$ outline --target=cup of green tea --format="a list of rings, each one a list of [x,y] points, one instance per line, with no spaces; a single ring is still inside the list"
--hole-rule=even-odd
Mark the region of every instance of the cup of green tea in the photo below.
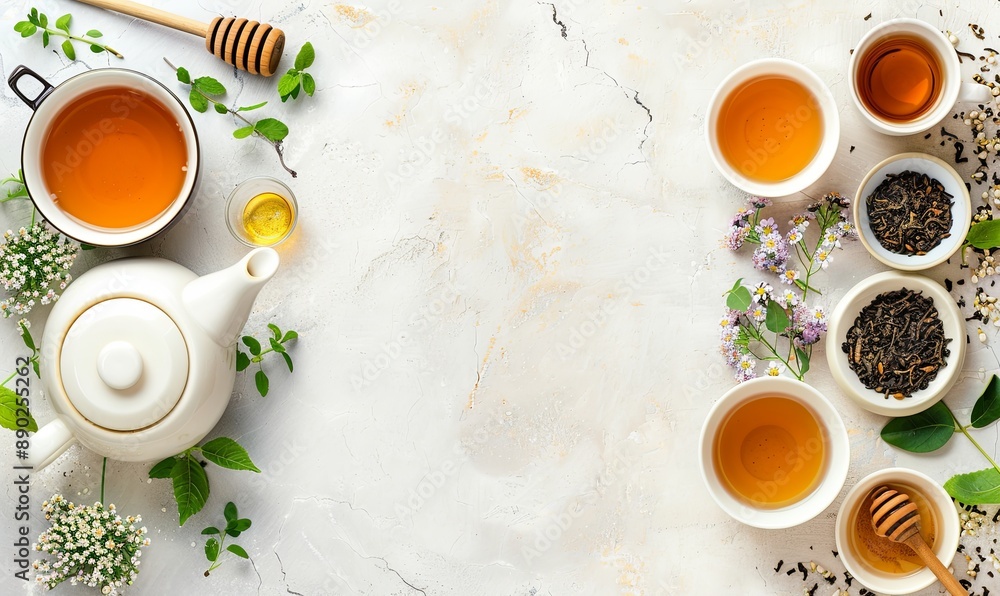
[[[876,26],[863,37],[852,53],[849,66],[849,77],[853,101],[867,123],[876,130],[889,135],[900,136],[925,132],[944,119],[958,102],[983,103],[992,101],[992,94],[986,86],[961,81],[960,61],[951,42],[943,33],[925,22],[914,19],[901,18],[887,21]]]
[[[159,235],[180,218],[193,197],[199,173],[200,149],[194,124],[182,102],[162,84],[141,73],[123,69],[96,69],[79,74],[55,86],[24,66],[17,67],[7,80],[14,93],[34,110],[24,134],[21,158],[25,187],[36,208],[47,221],[65,235],[80,242],[97,246],[129,246]],[[22,90],[21,83],[26,76],[41,84],[41,91],[31,97]]]
[[[709,104],[706,129],[708,146],[715,166],[730,183],[753,195],[771,197],[785,196],[801,191],[817,181],[833,161],[839,142],[839,112],[830,90],[817,75],[803,65],[785,59],[762,59],[745,64],[726,77],[716,90]]]

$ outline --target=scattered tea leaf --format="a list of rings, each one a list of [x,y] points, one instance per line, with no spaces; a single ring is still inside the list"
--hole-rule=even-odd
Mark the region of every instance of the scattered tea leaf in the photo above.
[[[889,421],[881,431],[881,437],[887,443],[903,450],[916,453],[925,453],[934,451],[947,444],[955,432],[955,422],[950,411],[943,402],[938,402],[923,412],[909,416],[894,419]]]

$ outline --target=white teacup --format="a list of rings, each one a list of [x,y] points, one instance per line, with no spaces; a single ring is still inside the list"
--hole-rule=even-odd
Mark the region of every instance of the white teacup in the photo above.
[[[868,32],[858,43],[851,56],[849,68],[849,77],[853,101],[867,123],[876,130],[888,135],[899,136],[922,133],[932,128],[950,114],[956,103],[982,103],[991,102],[993,98],[989,89],[982,85],[962,82],[960,62],[953,45],[943,33],[925,22],[914,19],[900,18],[881,23]],[[859,94],[858,83],[858,71],[865,55],[880,43],[894,37],[908,37],[917,40],[926,49],[934,53],[941,67],[942,88],[934,106],[915,119],[902,122],[890,121],[874,113],[865,106]]]
[[[767,197],[787,196],[803,190],[819,180],[833,161],[839,142],[840,132],[839,111],[830,90],[816,74],[801,64],[786,59],[769,58],[754,61],[741,66],[724,79],[713,94],[709,104],[706,129],[708,146],[715,166],[731,184],[753,195]],[[791,79],[806,88],[815,99],[815,105],[803,106],[798,117],[822,117],[823,134],[820,146],[815,156],[807,166],[791,177],[775,182],[768,182],[748,177],[726,160],[718,141],[721,109],[727,98],[740,87],[751,81],[766,77],[777,77]],[[765,160],[770,157],[765,149],[760,154],[748,155],[746,159]]]
[[[790,378],[769,376],[755,379],[737,385],[720,398],[711,409],[702,428],[700,439],[699,456],[702,475],[712,497],[724,511],[739,522],[762,529],[779,529],[792,527],[807,522],[825,510],[839,494],[846,480],[850,459],[850,446],[846,428],[834,405],[812,386]],[[715,462],[714,449],[719,431],[734,410],[751,401],[765,397],[781,397],[793,400],[806,407],[814,416],[824,435],[825,462],[816,487],[809,493],[796,501],[779,508],[760,507],[738,497],[726,487]],[[782,482],[777,476],[773,481]]]

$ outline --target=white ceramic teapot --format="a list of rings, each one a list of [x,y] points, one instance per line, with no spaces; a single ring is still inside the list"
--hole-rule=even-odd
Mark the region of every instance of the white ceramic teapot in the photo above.
[[[272,248],[254,249],[234,267],[201,277],[171,261],[155,258],[123,258],[93,268],[74,281],[51,310],[42,336],[40,365],[43,386],[57,416],[32,437],[28,463],[38,468],[48,465],[76,440],[101,455],[124,461],[154,461],[179,453],[200,441],[216,425],[228,405],[235,379],[236,342],[260,289],[275,274],[280,258]]]

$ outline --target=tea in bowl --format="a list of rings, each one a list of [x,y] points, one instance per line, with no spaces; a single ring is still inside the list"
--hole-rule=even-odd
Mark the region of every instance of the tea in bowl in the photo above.
[[[21,160],[26,190],[41,215],[63,234],[78,241],[97,246],[128,246],[158,235],[180,218],[193,196],[198,177],[200,150],[194,124],[182,103],[163,85],[141,73],[122,69],[95,69],[72,77],[55,87],[22,65],[11,74],[8,85],[35,111],[24,134]],[[32,99],[23,93],[18,84],[25,75],[41,83],[42,91]]]
[[[972,210],[970,195],[964,181],[950,165],[935,156],[912,152],[892,156],[873,167],[861,183],[852,206],[852,214],[857,226],[859,238],[870,254],[883,263],[900,270],[915,271],[926,269],[944,262],[960,249],[970,229]]]
[[[763,59],[746,64],[729,75],[719,86],[710,101],[707,118],[707,141],[715,167],[734,185],[752,195],[774,197],[789,195],[804,189],[817,181],[832,163],[839,143],[839,112],[832,95],[821,79],[810,70],[798,63],[782,59]]]
[[[847,431],[834,406],[818,391],[805,383],[782,377],[763,377],[742,383],[729,391],[712,407],[701,431],[699,456],[703,478],[713,498],[725,512],[738,521],[758,528],[771,529],[788,528],[808,521],[826,509],[838,495],[846,479],[850,457]]]
[[[831,373],[840,388],[861,407],[876,414],[895,417],[913,415],[928,408],[944,397],[961,375],[966,349],[966,335],[964,318],[952,296],[937,282],[917,274],[890,271],[873,275],[859,282],[844,295],[830,316],[825,348]]]
[[[870,590],[889,595],[909,594],[930,586],[937,579],[908,546],[893,542],[876,534],[869,509],[872,501],[872,494],[879,486],[886,486],[909,496],[921,518],[920,533],[924,540],[946,568],[950,565],[958,547],[960,532],[958,516],[950,497],[940,485],[922,473],[904,468],[889,468],[874,473],[859,481],[847,494],[838,513],[835,530],[836,546],[841,559],[850,574]]]

